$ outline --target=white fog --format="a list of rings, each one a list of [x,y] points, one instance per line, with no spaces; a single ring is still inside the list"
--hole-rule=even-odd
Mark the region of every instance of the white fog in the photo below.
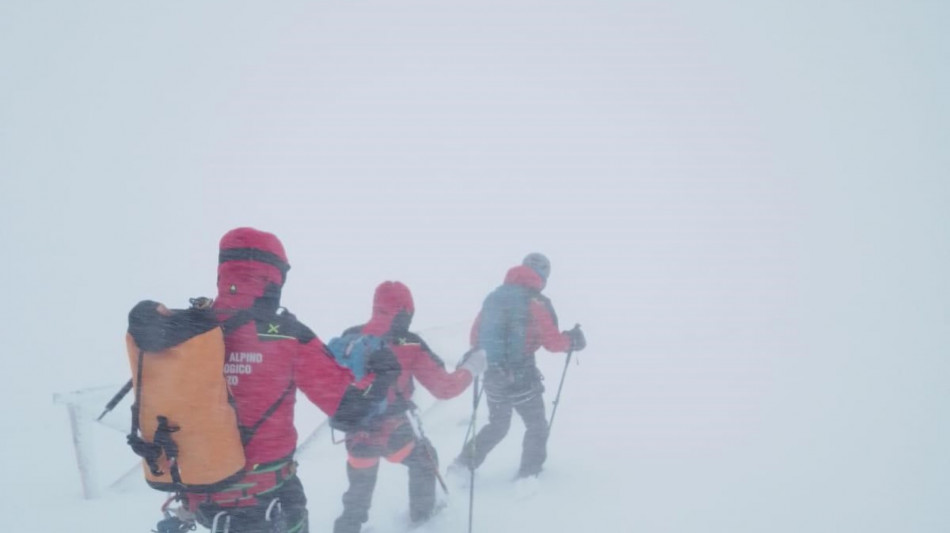
[[[644,2],[637,0],[341,1],[138,3],[8,0],[0,5],[0,232],[4,292],[2,511],[5,531],[148,532],[156,525],[165,496],[134,475],[112,485],[139,462],[125,443],[129,399],[86,436],[94,450],[96,497],[85,499],[67,409],[52,397],[72,391],[103,390],[86,408],[91,419],[130,375],[124,340],[130,308],[146,298],[181,309],[192,296],[214,296],[219,238],[231,228],[251,225],[281,238],[291,267],[281,301],[325,341],[369,318],[374,287],[398,279],[412,289],[416,310],[412,326],[452,367],[468,347],[468,330],[484,298],[528,252],[544,252],[552,262],[546,289],[564,329],[582,323],[588,345],[568,372],[537,493],[524,498],[512,487],[523,429],[519,420],[477,473],[474,532],[938,532],[950,530],[950,325],[950,124],[950,5],[943,2]],[[324,432],[298,454],[312,531],[330,531],[346,486],[346,451]],[[445,465],[459,452],[472,406],[470,391],[439,403],[420,391],[425,427]],[[406,469],[383,461],[366,532],[406,532]],[[417,532],[468,531],[468,488],[453,487],[446,508]],[[538,351],[549,411],[566,356]],[[297,430],[305,438],[323,418],[301,395],[297,405]]]

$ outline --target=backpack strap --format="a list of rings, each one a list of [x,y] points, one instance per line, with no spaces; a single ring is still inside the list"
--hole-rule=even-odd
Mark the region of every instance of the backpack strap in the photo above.
[[[276,401],[266,410],[258,421],[252,427],[239,426],[243,446],[247,446],[260,427],[269,417],[273,415],[283,402],[287,396],[295,390],[295,382],[291,380],[287,387]]]
[[[130,436],[137,435],[140,428],[139,421],[142,379],[143,370],[142,370],[144,359],[144,350],[139,350],[136,373],[135,400],[131,408],[133,413],[131,424]]]
[[[221,323],[221,327],[225,335],[234,331],[255,318],[254,313],[250,310],[246,309],[242,309]]]
[[[179,427],[170,425],[166,416],[157,416],[158,426],[155,433],[153,441],[153,445],[158,447],[165,455],[168,459],[171,466],[170,475],[174,484],[179,485],[182,483],[179,469],[177,461],[178,453],[178,446],[171,437],[172,433],[179,431]]]
[[[296,385],[292,379],[278,398],[263,414],[258,421],[249,427],[243,426],[239,426],[241,437],[242,445],[247,446],[260,427],[269,417],[273,415],[283,402],[287,396],[295,390]],[[256,320],[264,314],[263,310],[256,307],[248,309],[242,309],[221,323],[221,326],[225,334],[229,334],[252,320]],[[294,324],[299,324],[293,315],[288,312],[276,316],[288,315],[288,317]],[[302,342],[312,340],[304,334],[298,335],[298,339]],[[313,336],[312,331],[309,335]]]

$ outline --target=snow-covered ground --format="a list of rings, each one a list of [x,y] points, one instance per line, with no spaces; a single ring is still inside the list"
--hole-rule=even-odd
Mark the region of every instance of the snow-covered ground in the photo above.
[[[823,517],[782,514],[786,502],[748,493],[739,483],[763,483],[762,478],[743,464],[757,461],[750,453],[755,439],[740,426],[762,424],[758,407],[743,399],[740,391],[703,402],[669,391],[659,376],[603,375],[611,366],[600,353],[580,352],[569,368],[550,444],[550,459],[537,484],[514,484],[523,427],[516,416],[509,437],[492,453],[476,477],[474,526],[477,531],[567,531],[587,528],[656,531],[720,531],[766,527],[780,515],[784,524],[772,528],[786,531],[820,528]],[[97,484],[110,485],[94,500],[81,500],[74,469],[61,472],[62,478],[43,491],[47,495],[59,493],[57,512],[47,515],[45,529],[77,529],[81,531],[146,531],[155,525],[164,496],[144,485],[136,457],[124,445],[130,396],[93,431]],[[297,421],[301,431],[300,473],[310,500],[311,526],[314,531],[327,531],[342,508],[339,499],[346,487],[344,447],[333,444],[321,414],[300,396]],[[455,399],[438,402],[421,389],[417,393],[426,433],[433,441],[445,466],[459,451],[471,414],[471,391]],[[397,532],[408,530],[407,479],[404,467],[383,462],[367,531]],[[448,506],[429,523],[415,530],[420,532],[467,531],[469,498],[467,480],[447,477],[450,495],[440,494]],[[421,332],[451,368],[467,336],[467,327],[458,325]],[[542,354],[539,364],[546,377],[549,410],[564,365],[565,355]],[[33,528],[47,501],[29,498],[18,501],[23,530]],[[112,392],[106,387],[97,403],[90,395],[87,417],[95,417]],[[690,368],[679,379],[707,381],[720,378],[700,377]],[[52,447],[60,460],[68,448],[65,439]],[[778,490],[768,481],[757,490]],[[479,418],[484,425],[487,413],[482,403]],[[743,512],[754,502],[759,507],[755,513]],[[679,404],[688,404],[690,413],[679,413]],[[316,437],[310,438],[311,428],[323,427]],[[758,500],[733,499],[736,493]],[[712,372],[727,375],[727,369]]]
[[[52,402],[53,394],[92,387],[116,387],[129,378],[123,340],[128,309],[145,297],[181,308],[189,297],[213,292],[218,238],[232,227],[251,225],[280,235],[292,265],[283,302],[325,339],[368,317],[373,287],[387,278],[408,283],[418,305],[414,324],[451,363],[465,348],[464,334],[484,297],[527,252],[544,251],[554,263],[547,292],[566,327],[582,323],[590,345],[570,371],[552,439],[548,466],[536,495],[520,500],[510,486],[521,429],[519,423],[480,473],[475,526],[478,531],[813,532],[944,532],[950,530],[950,358],[950,182],[948,2],[529,0],[434,1],[292,0],[283,3],[0,1],[0,228],[3,354],[0,514],[4,531],[129,532],[151,529],[161,497],[133,478],[96,499],[83,500],[66,408]],[[343,451],[322,435],[300,461],[316,532],[328,528],[344,488]],[[470,398],[465,394],[426,413],[426,428],[447,460],[460,448]],[[405,475],[398,466],[383,467],[372,519],[374,533],[387,533],[405,512]],[[134,466],[120,431],[96,426],[96,473],[114,480]],[[467,498],[458,490],[430,531],[462,531]],[[551,390],[564,356],[541,356]],[[320,419],[301,404],[300,431],[305,435]],[[128,409],[123,406],[109,420],[121,429]]]
[[[587,527],[594,523],[623,524],[630,519],[628,506],[618,503],[638,491],[639,461],[630,461],[629,453],[603,440],[594,429],[583,422],[585,400],[579,392],[591,378],[583,352],[577,357],[584,362],[571,366],[551,443],[551,462],[537,484],[516,484],[511,480],[517,469],[523,426],[514,422],[510,437],[497,448],[476,477],[474,526],[481,531],[516,531]],[[95,432],[96,483],[106,485],[94,500],[80,500],[74,492],[61,500],[60,511],[49,518],[46,528],[109,531],[148,530],[160,516],[158,509],[165,496],[145,486],[136,458],[125,448],[121,431],[128,423],[128,396]],[[314,531],[326,531],[341,510],[340,497],[346,487],[344,447],[333,444],[329,431],[321,423],[325,418],[301,397],[302,405],[298,407],[298,424],[301,428],[300,472],[310,500],[311,526]],[[451,401],[436,401],[422,389],[417,394],[426,434],[433,440],[445,466],[459,452],[471,415],[472,393],[467,393]],[[404,467],[383,462],[367,532],[396,532],[408,529],[407,477]],[[438,493],[446,507],[429,523],[415,529],[419,531],[467,531],[469,510],[468,477],[446,477],[449,493]],[[434,346],[462,346],[467,334],[464,327],[438,328],[426,338]],[[565,356],[561,354],[542,364],[549,378],[549,400],[553,399]],[[651,517],[641,524],[654,523],[653,527],[682,523],[683,518],[671,515]],[[95,416],[109,394],[102,394],[103,402],[96,403],[90,396],[88,416]],[[603,458],[615,455],[617,468],[602,468]],[[482,425],[488,415],[484,404],[480,406]],[[321,427],[316,437],[311,438],[308,429]],[[27,509],[38,507],[37,502],[27,505]],[[25,520],[24,527],[34,522]]]

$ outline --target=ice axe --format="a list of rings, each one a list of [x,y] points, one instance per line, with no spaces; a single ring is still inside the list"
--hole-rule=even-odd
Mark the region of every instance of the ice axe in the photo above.
[[[438,482],[445,494],[449,493],[447,485],[439,471],[438,462],[431,443],[426,437],[422,425],[421,418],[418,414],[415,404],[410,403],[410,426],[414,433],[418,441],[423,447],[430,462]]]
[[[96,420],[99,421],[107,414],[115,408],[115,407],[128,393],[132,388],[134,382],[130,379],[113,397],[106,405],[103,411]]]

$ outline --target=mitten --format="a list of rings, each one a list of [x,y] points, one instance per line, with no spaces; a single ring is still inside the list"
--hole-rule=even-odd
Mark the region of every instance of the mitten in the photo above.
[[[464,369],[470,372],[473,378],[481,375],[487,369],[487,355],[484,349],[477,349],[467,353],[459,368]]]
[[[580,328],[580,325],[576,325],[573,329],[567,332],[571,339],[571,351],[579,351],[583,350],[586,346],[586,340],[584,335]]]

